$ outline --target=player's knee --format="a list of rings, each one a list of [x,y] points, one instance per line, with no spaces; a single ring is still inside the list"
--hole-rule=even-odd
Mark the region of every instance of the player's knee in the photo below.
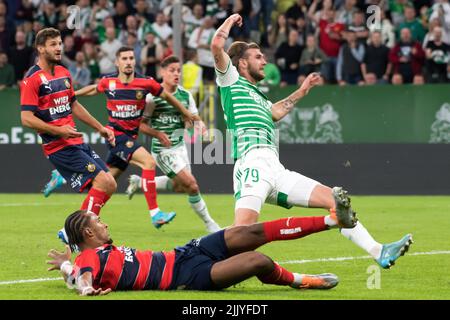
[[[113,176],[111,174],[107,174],[107,177],[105,181],[105,188],[107,189],[107,193],[109,194],[113,194],[117,189],[117,183]]]
[[[249,254],[249,260],[248,262],[254,270],[259,272],[264,271],[270,272],[271,269],[273,265],[273,263],[271,259],[265,255],[261,253],[257,252],[252,252],[250,253]]]
[[[156,165],[156,163],[154,159],[152,158],[154,157],[148,157],[143,163],[143,169],[150,170],[151,170],[155,169]]]

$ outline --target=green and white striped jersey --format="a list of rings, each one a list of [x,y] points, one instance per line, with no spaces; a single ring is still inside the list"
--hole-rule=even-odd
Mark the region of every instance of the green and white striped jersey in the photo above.
[[[275,125],[272,119],[272,104],[264,94],[253,84],[239,74],[235,66],[229,61],[226,71],[222,72],[216,69],[216,82],[219,87],[219,91],[221,96],[221,102],[228,131],[231,135],[232,139],[232,158],[238,159],[254,148],[268,147],[273,149],[278,155],[275,132]]]
[[[167,134],[172,142],[172,146],[169,148],[174,148],[178,146],[182,143],[184,143],[184,123],[182,115],[177,109],[162,98],[153,96],[149,93],[146,97],[147,106],[144,113],[144,117],[150,120],[151,127]],[[191,93],[179,85],[173,95],[179,101],[193,114],[199,114],[193,97]],[[162,146],[160,142],[157,138],[152,138],[151,152],[158,154],[163,149],[169,149]]]

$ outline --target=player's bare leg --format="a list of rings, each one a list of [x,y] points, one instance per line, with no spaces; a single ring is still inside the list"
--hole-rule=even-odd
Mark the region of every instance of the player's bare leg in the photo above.
[[[257,276],[261,282],[269,284],[282,285],[287,285],[298,288],[330,289],[338,284],[338,277],[332,274],[308,275],[289,272],[268,257],[260,253],[252,251],[271,241],[298,239],[312,233],[323,231],[328,229],[323,217],[296,217],[294,218],[286,218],[268,222],[230,228],[226,230],[224,234],[225,242],[231,257],[223,261],[214,264],[211,273],[211,279],[218,286],[222,288],[228,287],[244,280],[252,276]],[[283,232],[288,229],[290,232]]]
[[[199,187],[197,182],[195,178],[190,171],[186,169],[183,169],[172,179],[175,187],[180,187],[187,193],[189,197],[188,199],[191,207],[202,220],[205,223],[207,231],[211,233],[217,231],[221,229],[218,224],[214,221],[210,215],[207,207],[205,202],[201,196]]]
[[[144,148],[140,147],[133,153],[131,158],[130,163],[139,167],[142,169],[141,180],[141,186],[148,205],[149,212],[151,217],[152,223],[156,228],[160,228],[163,225],[168,223],[174,219],[176,214],[173,212],[166,213],[160,210],[157,201],[157,195],[155,181],[155,171],[156,163],[152,155]]]

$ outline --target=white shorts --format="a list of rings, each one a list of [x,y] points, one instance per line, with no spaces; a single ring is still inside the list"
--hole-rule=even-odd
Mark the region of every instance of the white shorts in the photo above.
[[[159,154],[152,153],[157,165],[165,175],[171,178],[175,177],[181,170],[186,169],[190,172],[191,170],[190,161],[186,147],[183,143],[178,146],[168,149],[162,149]]]
[[[236,161],[233,174],[234,190],[235,199],[238,200],[247,196],[255,196],[261,199],[262,203],[266,202],[287,208],[290,208],[294,205],[307,207],[311,193],[316,186],[321,183],[295,172],[288,170],[280,163],[277,153],[273,150],[269,148],[252,149],[241,158]],[[289,198],[296,199],[294,204]],[[294,189],[296,195],[290,195]],[[243,201],[238,202],[243,203]]]

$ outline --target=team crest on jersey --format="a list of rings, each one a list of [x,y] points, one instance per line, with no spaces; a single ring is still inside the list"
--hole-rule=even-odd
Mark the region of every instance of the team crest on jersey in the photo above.
[[[65,78],[64,83],[67,89],[70,89],[71,87],[70,83],[68,79],[66,79]]]
[[[87,170],[91,173],[95,171],[96,170],[96,166],[92,163],[88,163],[86,167]]]
[[[141,100],[144,96],[143,92],[139,90],[137,91],[136,92],[136,98],[137,100]]]
[[[116,83],[115,80],[109,80],[109,90],[111,91],[115,91],[116,87]]]
[[[130,140],[125,143],[126,147],[131,148],[134,146],[134,142]]]

